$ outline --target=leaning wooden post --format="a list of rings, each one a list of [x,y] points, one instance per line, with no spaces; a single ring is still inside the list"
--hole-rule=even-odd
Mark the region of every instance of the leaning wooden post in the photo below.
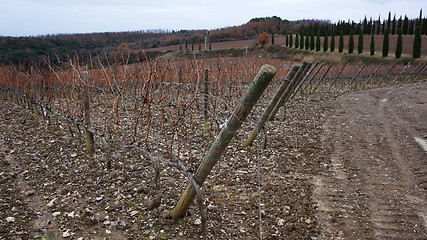
[[[329,92],[335,84],[338,78],[344,69],[347,64],[348,63],[344,63],[342,67],[337,74],[332,83],[328,89]]]
[[[291,93],[295,86],[295,85],[300,78],[301,78],[305,68],[307,67],[308,63],[304,62],[301,66],[296,74],[293,78],[290,84],[289,84],[284,92],[281,96],[277,103],[269,115],[268,120],[271,121],[272,121],[277,113],[281,106],[283,106],[286,101],[286,100]]]
[[[400,76],[402,75],[402,72],[403,74],[406,70],[411,64],[411,62],[409,62],[401,71],[392,82],[392,84],[395,84]]]
[[[207,152],[194,175],[196,182],[200,185],[202,185],[210,172],[237,132],[266,88],[277,72],[274,67],[266,64],[262,67],[249,87],[248,91],[235,109],[233,113],[224,125],[212,145]],[[189,206],[197,193],[191,183],[189,183],[172,213],[174,219],[179,218],[184,216]]]
[[[375,75],[376,75],[377,72],[383,63],[381,62],[378,66],[374,71],[375,72],[372,72],[369,76],[367,80],[362,86],[363,89],[368,83],[369,83],[371,78]]]
[[[292,94],[293,97],[297,96],[296,95],[300,90],[309,77],[314,68],[318,65],[318,63],[317,61],[314,65],[314,67],[312,63],[310,63],[308,64],[306,68],[307,69],[304,69],[303,75],[300,82],[296,85]]]
[[[313,80],[320,71],[324,65],[323,62],[318,68],[311,78],[308,80],[302,91],[303,92],[307,89],[309,85],[311,85],[312,80]]]
[[[310,79],[311,79],[310,75],[319,64],[318,60],[316,63],[311,66],[307,73],[305,74],[303,80],[302,79],[301,83],[295,92],[296,93],[300,92],[300,94],[302,94],[304,89],[304,86],[309,83]]]
[[[413,82],[416,82],[420,76],[424,75],[423,74],[427,69],[427,63],[426,63],[418,74],[414,79]]]
[[[255,139],[259,131],[260,131],[267,120],[271,112],[276,105],[285,90],[293,79],[300,67],[301,66],[295,65],[294,65],[288,73],[285,79],[280,86],[273,97],[265,110],[259,120],[256,126],[250,134],[247,139],[243,146],[246,147],[252,144],[252,143]]]
[[[322,82],[322,81],[325,77],[327,73],[328,73],[332,66],[332,64],[331,64],[319,80],[318,83],[312,91],[311,93],[314,93],[320,85]]]
[[[424,66],[423,64],[424,63],[419,63],[419,65],[410,73],[408,75],[404,80],[403,83],[406,83],[409,78],[418,70],[418,68],[422,67],[420,66],[423,65],[424,67],[425,63]],[[423,67],[421,68],[422,70],[423,68]]]
[[[384,78],[388,76],[388,75],[397,64],[399,62],[395,62],[389,69],[385,75],[378,81],[377,85],[380,86]]]
[[[347,86],[347,90],[348,88],[349,90],[352,85],[356,80],[360,74],[367,64],[366,62],[360,69],[350,82]]]
[[[208,131],[208,106],[209,108],[208,101],[209,87],[208,74],[208,70],[206,67],[204,70],[204,99],[203,97],[204,103],[204,133],[207,133]]]
[[[90,116],[89,100],[88,93],[88,86],[87,88],[88,80],[88,72],[84,71],[83,74],[83,82],[84,80],[83,91],[84,111],[85,131],[85,136],[86,150],[87,154],[92,155],[94,152],[94,144],[93,133],[89,131],[90,125],[91,127]]]

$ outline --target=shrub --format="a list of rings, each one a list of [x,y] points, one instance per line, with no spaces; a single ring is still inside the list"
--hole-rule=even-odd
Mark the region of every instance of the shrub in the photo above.
[[[266,45],[266,44],[270,43],[270,41],[271,35],[269,33],[265,32],[264,32],[260,34],[258,38],[258,43],[262,46]]]

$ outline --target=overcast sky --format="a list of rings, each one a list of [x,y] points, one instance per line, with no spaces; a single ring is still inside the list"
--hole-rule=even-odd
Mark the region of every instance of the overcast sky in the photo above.
[[[0,0],[0,36],[32,36],[48,34],[126,31],[157,29],[179,30],[184,29],[213,29],[243,24],[255,17],[262,17],[275,15],[287,20],[314,19],[328,19],[333,22],[350,19],[357,22],[365,16],[377,19],[379,14],[385,19],[390,11],[398,16],[407,14],[409,18],[418,18],[421,7],[427,13],[427,0],[298,0],[239,0],[235,1],[227,0],[217,0],[213,1],[199,0],[180,1],[174,0],[146,0],[142,1],[132,0]]]

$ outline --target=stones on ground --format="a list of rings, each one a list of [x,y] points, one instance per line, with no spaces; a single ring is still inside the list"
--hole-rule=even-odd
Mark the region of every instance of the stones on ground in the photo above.
[[[60,215],[62,213],[60,212],[55,212],[51,215],[54,217],[56,217]]]
[[[133,211],[129,214],[132,216],[136,215],[138,212],[139,211]]]
[[[200,218],[198,218],[194,221],[194,225],[201,225],[202,222]]]
[[[161,194],[159,193],[157,194],[156,194],[153,198],[149,200],[149,205],[148,203],[149,209],[153,209],[159,207],[161,202]]]
[[[7,217],[6,220],[8,222],[15,222],[15,217]]]
[[[278,219],[277,222],[278,227],[279,226],[283,226],[285,224],[285,220],[283,219]]]
[[[69,230],[66,231],[62,233],[62,237],[65,238],[71,237],[71,232],[70,234]]]
[[[54,203],[57,199],[58,198],[55,198],[51,200],[47,205],[47,207],[52,207]]]
[[[24,194],[26,197],[33,195],[35,192],[35,190],[27,190],[29,191],[25,191]]]

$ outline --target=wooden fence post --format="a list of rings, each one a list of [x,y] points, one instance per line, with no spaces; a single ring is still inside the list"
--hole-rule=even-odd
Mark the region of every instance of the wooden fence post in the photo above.
[[[402,75],[402,72],[403,74],[406,70],[411,64],[411,62],[410,62],[405,66],[404,67],[401,71],[392,82],[392,84],[395,84],[400,76]]]
[[[396,65],[398,62],[395,62],[389,69],[385,75],[379,80],[377,84],[378,86],[381,85],[382,82],[384,78],[388,76],[388,75],[391,71]]]
[[[286,100],[288,97],[292,92],[292,90],[300,79],[302,78],[303,74],[304,71],[308,64],[307,62],[304,62],[301,66],[289,85],[288,85],[286,89],[271,112],[268,118],[269,121],[273,120],[279,109],[286,101]]]
[[[332,64],[331,64],[326,71],[319,80],[319,81],[318,83],[312,91],[311,93],[314,93],[320,85],[322,81],[325,77],[327,73],[328,73],[332,66]]]
[[[295,86],[294,90],[292,94],[293,97],[297,96],[296,95],[300,90],[304,84],[305,83],[308,81],[310,75],[313,70],[319,63],[320,62],[316,62],[314,65],[314,67],[312,63],[309,63],[305,70],[304,71],[301,80],[299,84]]]
[[[350,82],[347,87],[348,90],[351,86],[356,80],[367,64],[367,61],[360,69],[354,77]]]
[[[204,131],[202,132],[207,133],[208,131],[208,113],[209,103],[208,105],[209,97],[208,99],[209,89],[208,73],[208,69],[206,67],[204,70],[204,99],[203,97],[204,103]]]
[[[90,114],[90,110],[88,92],[88,85],[87,87],[88,81],[88,72],[84,70],[83,75],[83,82],[84,80],[83,91],[84,111],[85,130],[85,134],[86,152],[91,156],[93,155],[94,151],[94,144],[93,133],[89,131],[90,125],[91,127]]]
[[[374,72],[371,73],[367,80],[362,86],[362,88],[363,88],[368,84],[370,80],[377,72],[382,65],[383,63],[381,62],[374,71]]]
[[[328,89],[329,92],[335,84],[338,78],[344,69],[347,64],[348,63],[344,63],[342,67],[337,74],[334,79],[332,83]]]
[[[311,74],[316,68],[319,64],[318,60],[314,65],[309,65],[311,66],[308,70],[306,74],[304,74],[304,76],[296,91],[295,90],[295,94],[299,92],[302,94],[305,85],[308,84],[311,78],[310,77]]]
[[[318,68],[311,78],[308,80],[304,87],[302,91],[304,92],[308,87],[310,85],[311,85],[312,80],[315,78],[320,71],[324,65],[323,62]]]
[[[427,69],[427,62],[422,68],[421,70],[416,77],[415,77],[413,82],[416,82],[417,81],[419,76],[423,75],[424,73]]]
[[[419,65],[412,71],[410,71],[412,72],[408,74],[408,76],[404,79],[403,83],[406,83],[407,81],[418,69],[419,68],[423,65],[424,66],[423,63],[419,63]],[[423,67],[421,68],[422,70],[423,68]]]
[[[275,68],[267,64],[262,67],[249,87],[248,91],[235,109],[233,113],[224,125],[212,145],[207,152],[194,175],[196,182],[201,186],[214,166],[221,156],[239,129],[262,94],[276,73]],[[184,216],[189,206],[197,193],[191,183],[189,183],[172,213],[172,217],[175,219]]]
[[[266,109],[265,109],[256,126],[250,134],[247,139],[243,145],[245,147],[246,147],[252,144],[252,143],[255,139],[259,131],[260,131],[267,120],[271,112],[276,105],[283,93],[286,89],[295,76],[300,67],[301,66],[295,65],[294,65],[288,73],[285,79],[277,90],[275,94],[268,105]]]

